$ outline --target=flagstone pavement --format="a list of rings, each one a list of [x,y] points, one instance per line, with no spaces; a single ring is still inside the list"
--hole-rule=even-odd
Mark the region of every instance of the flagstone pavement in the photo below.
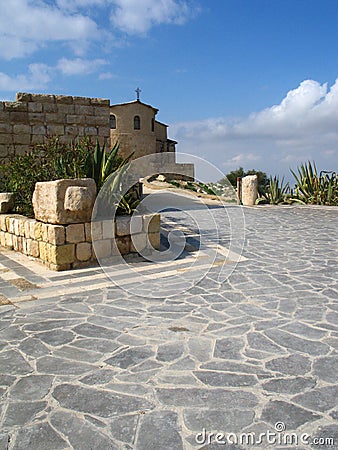
[[[175,295],[175,286],[162,299],[149,295],[160,288],[165,266],[136,260],[132,263],[140,270],[153,270],[154,276],[149,285],[140,283],[138,295],[133,294],[138,278],[116,270],[118,285],[114,284],[99,267],[56,273],[48,270],[22,256],[3,250],[0,254],[0,420],[0,449],[30,450],[93,449],[135,449],[140,450],[221,449],[338,448],[338,284],[337,280],[338,244],[338,208],[297,206],[244,208],[245,224],[244,258],[237,264],[229,277],[221,281],[217,276],[219,265],[213,265],[203,278],[188,290]],[[224,208],[214,208],[214,214],[224,237],[229,235]],[[184,268],[185,261],[183,256],[177,263],[177,270]]]

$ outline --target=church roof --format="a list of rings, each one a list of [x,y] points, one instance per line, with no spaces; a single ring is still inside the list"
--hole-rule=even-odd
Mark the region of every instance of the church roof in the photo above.
[[[120,106],[135,104],[140,104],[144,106],[152,109],[155,113],[156,114],[159,110],[150,105],[144,103],[139,100],[136,100],[134,101],[118,104],[109,105],[111,106],[109,107]]]

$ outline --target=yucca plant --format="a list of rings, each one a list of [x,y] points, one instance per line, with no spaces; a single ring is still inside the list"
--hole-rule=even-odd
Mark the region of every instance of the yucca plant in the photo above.
[[[316,166],[314,162],[312,164],[309,160],[306,164],[302,164],[297,168],[298,174],[291,170],[296,182],[294,198],[299,201],[306,204],[331,205],[338,205],[338,177],[336,172],[321,171],[318,176],[318,174]]]
[[[263,195],[270,204],[276,205],[282,203],[286,201],[289,190],[289,183],[284,183],[284,177],[280,180],[278,176],[273,176],[275,177],[270,176],[269,179],[268,185]]]

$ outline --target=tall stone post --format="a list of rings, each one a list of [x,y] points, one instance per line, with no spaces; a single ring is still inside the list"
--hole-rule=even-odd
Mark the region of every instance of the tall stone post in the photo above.
[[[249,175],[242,178],[242,204],[245,206],[251,206],[255,205],[256,200],[258,197],[258,180],[257,175]]]

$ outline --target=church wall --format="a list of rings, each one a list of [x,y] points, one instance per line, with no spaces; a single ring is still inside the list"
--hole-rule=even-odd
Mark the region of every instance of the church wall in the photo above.
[[[132,102],[134,103],[119,105],[113,105],[110,109],[110,113],[115,115],[116,119],[116,129],[110,129],[111,145],[118,141],[121,155],[125,157],[134,151],[134,159],[143,156],[156,152],[156,136],[155,131],[152,131],[152,119],[154,119],[156,110],[139,102]],[[134,130],[134,118],[137,114],[140,118],[140,130]]]

